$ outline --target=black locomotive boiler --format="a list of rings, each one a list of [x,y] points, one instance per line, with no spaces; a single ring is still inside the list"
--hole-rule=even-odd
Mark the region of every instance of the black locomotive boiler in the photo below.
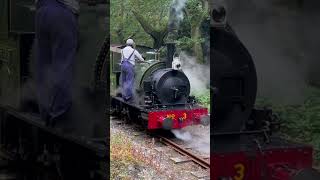
[[[190,96],[190,83],[188,78],[183,71],[172,67],[173,56],[175,49],[175,45],[172,43],[167,43],[167,57],[163,60],[159,60],[159,54],[151,49],[145,53],[151,54],[152,58],[146,60],[149,63],[143,63],[135,65],[135,70],[136,74],[134,91],[135,97],[134,103],[128,103],[122,100],[121,93],[119,93],[112,95],[111,105],[115,114],[128,117],[132,121],[137,121],[149,130],[154,129],[179,129],[190,125],[201,124],[209,124],[209,117],[207,108],[202,107],[196,102],[195,98]],[[111,46],[112,56],[112,61],[113,73],[119,77],[119,62],[120,58],[119,54],[121,51],[122,46]],[[113,89],[119,89],[119,78],[117,78],[116,87]]]

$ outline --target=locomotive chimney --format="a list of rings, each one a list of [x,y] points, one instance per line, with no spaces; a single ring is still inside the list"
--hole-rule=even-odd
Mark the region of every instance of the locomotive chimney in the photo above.
[[[166,67],[168,68],[172,68],[172,64],[175,51],[175,45],[174,41],[177,37],[177,30],[178,22],[177,15],[177,11],[176,7],[172,6],[170,9],[169,18],[168,29],[167,44],[166,42],[167,48],[167,56]]]
[[[175,51],[175,43],[173,42],[169,42],[165,45],[167,45],[167,57],[166,66],[167,68],[171,68],[172,66],[173,59]]]

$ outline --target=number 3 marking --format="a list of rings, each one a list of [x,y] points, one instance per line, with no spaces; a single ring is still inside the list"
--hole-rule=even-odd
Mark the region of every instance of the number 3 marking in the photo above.
[[[183,113],[183,118],[181,118],[185,120],[187,118],[187,114],[185,113]]]
[[[239,163],[239,164],[234,165],[235,170],[236,170],[237,174],[238,175],[234,176],[234,180],[243,180],[245,171],[245,168],[243,164]]]

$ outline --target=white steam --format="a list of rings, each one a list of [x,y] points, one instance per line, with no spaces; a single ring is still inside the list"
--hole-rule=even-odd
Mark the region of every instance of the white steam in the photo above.
[[[192,136],[191,136],[190,132],[186,131],[176,130],[172,130],[172,132],[176,137],[176,138],[180,139],[184,141],[190,141],[192,140]]]
[[[174,11],[175,19],[177,22],[178,23],[183,20],[184,17],[183,10],[186,4],[187,0],[173,0],[171,7],[175,10]]]
[[[182,69],[188,78],[190,82],[191,89],[191,93],[200,92],[209,89],[210,83],[210,66],[208,65],[201,64],[197,63],[196,59],[197,58],[186,55],[183,51],[180,55],[180,60],[182,63]]]
[[[183,129],[171,130],[175,137],[185,142],[187,146],[195,150],[208,155],[210,154],[210,131],[209,127],[203,127],[202,125],[199,125],[195,126],[189,126]]]

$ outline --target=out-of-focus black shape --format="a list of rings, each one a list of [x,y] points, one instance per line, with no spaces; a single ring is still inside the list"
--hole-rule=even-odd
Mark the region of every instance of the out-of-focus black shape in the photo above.
[[[213,129],[214,133],[229,132],[238,132],[243,129],[245,122],[248,118],[254,105],[257,91],[257,79],[256,70],[252,59],[248,51],[238,38],[229,25],[224,28],[211,28],[211,52],[213,72],[212,79],[212,86],[218,89],[219,93],[215,94],[213,99],[214,113],[214,125]]]
[[[319,171],[316,170],[312,168],[313,169],[309,168],[308,169],[304,169],[299,171],[292,179],[293,180],[316,180],[320,179],[320,175]]]

